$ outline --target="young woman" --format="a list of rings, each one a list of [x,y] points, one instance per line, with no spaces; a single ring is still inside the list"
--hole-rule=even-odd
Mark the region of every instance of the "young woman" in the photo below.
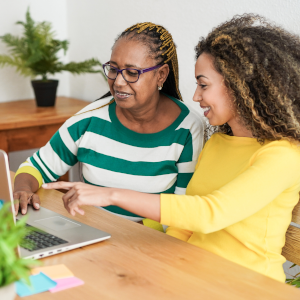
[[[45,185],[45,188],[69,188],[63,199],[67,210],[74,215],[76,211],[82,213],[81,205],[97,205],[104,206],[115,205],[170,226],[166,233],[200,247],[270,277],[283,282],[285,278],[282,265],[285,260],[281,253],[293,208],[299,200],[300,180],[300,153],[299,149],[300,133],[300,39],[278,27],[272,26],[259,16],[245,15],[241,17],[236,17],[214,29],[206,38],[202,38],[196,48],[196,57],[195,76],[197,84],[194,100],[199,103],[215,132],[208,141],[199,157],[195,172],[186,190],[186,195],[174,195],[170,194],[152,195],[127,190],[93,187],[76,183],[57,183]]]
[[[150,23],[141,23],[128,28],[118,38],[113,47],[110,59],[103,67],[108,80],[110,91],[103,100],[92,103],[66,122],[47,144],[25,162],[16,173],[14,192],[14,197],[21,202],[15,206],[17,212],[20,205],[21,213],[26,213],[28,202],[38,209],[40,204],[38,195],[34,193],[42,184],[55,181],[77,162],[81,162],[84,181],[89,187],[96,186],[127,188],[137,191],[151,193],[172,193],[185,194],[186,187],[194,171],[198,156],[202,148],[203,132],[203,125],[197,116],[188,109],[181,101],[178,82],[178,65],[175,45],[169,32],[161,26]],[[140,216],[115,206],[107,206],[106,210],[136,221],[143,220]]]

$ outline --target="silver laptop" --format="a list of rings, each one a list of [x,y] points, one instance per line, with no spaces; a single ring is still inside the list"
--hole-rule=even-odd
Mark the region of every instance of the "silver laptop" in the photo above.
[[[29,205],[27,214],[29,219],[26,222],[30,233],[26,236],[24,245],[22,244],[19,248],[20,256],[26,258],[34,258],[36,259],[52,255],[70,250],[87,245],[99,242],[111,238],[110,234],[73,220],[47,209],[41,207],[37,210],[33,209],[31,205]],[[7,154],[2,150],[0,150],[0,204],[6,202],[11,202],[13,211],[14,213],[13,196]],[[16,220],[23,218],[24,216],[19,213],[16,218]]]

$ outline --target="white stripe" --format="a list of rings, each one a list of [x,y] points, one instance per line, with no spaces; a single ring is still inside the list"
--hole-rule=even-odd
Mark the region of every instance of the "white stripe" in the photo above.
[[[189,161],[191,162],[179,163],[176,164],[178,168],[178,173],[194,173],[196,164],[197,164],[197,161]]]
[[[153,148],[146,148],[133,146],[119,142],[109,138],[90,132],[86,132],[80,144],[80,147],[90,149],[98,153],[125,160],[133,162],[160,162],[168,160],[174,161],[178,161],[179,158],[183,149],[183,145],[178,144],[174,143],[170,146],[161,146]]]
[[[84,178],[88,181],[93,184],[100,185],[108,187],[113,187],[120,188],[129,189],[141,192],[150,193],[159,193],[164,191],[168,189],[176,182],[177,178],[177,173],[161,175],[153,176],[140,176],[121,173],[114,172],[109,170],[98,168],[88,164],[83,164],[82,170]]]
[[[47,176],[51,181],[56,181],[46,168],[40,160],[36,153],[34,153],[33,157],[38,164]]]
[[[196,114],[190,110],[189,114],[186,117],[176,129],[177,130],[181,128],[188,129],[189,129],[192,136],[193,152],[193,160],[197,160],[200,153],[202,149],[203,145],[204,128],[204,124],[203,117],[197,114]]]
[[[175,189],[174,194],[183,195],[187,194],[186,193],[186,188],[181,188],[176,186]]]
[[[67,120],[66,123],[67,127],[69,127],[74,124],[80,121],[81,120],[94,116],[110,122],[111,122],[109,115],[109,105],[107,105],[101,108],[100,107],[108,103],[112,98],[112,96],[106,98],[105,99],[94,102],[91,103],[77,113],[72,117]],[[91,110],[93,111],[88,111]]]
[[[30,157],[28,157],[26,161],[20,165],[18,169],[22,168],[20,167],[29,166],[34,167],[36,169],[32,163],[31,164]]]
[[[49,141],[44,147],[40,149],[40,154],[41,158],[48,167],[52,171],[59,176],[61,176],[65,174],[71,167],[71,166],[62,161],[55,151],[53,149]]]
[[[59,130],[59,133],[62,140],[64,144],[70,151],[72,153],[77,157],[78,147],[74,142],[68,131],[67,127],[63,125]]]

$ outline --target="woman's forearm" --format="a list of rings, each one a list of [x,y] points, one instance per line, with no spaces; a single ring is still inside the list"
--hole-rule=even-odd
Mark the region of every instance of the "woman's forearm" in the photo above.
[[[35,192],[38,190],[39,186],[39,184],[36,178],[33,176],[29,174],[25,173],[21,173],[16,176],[14,183],[14,191],[26,191]]]
[[[148,194],[129,190],[121,189],[115,189],[111,188],[111,194],[110,198],[111,204],[122,208],[138,215],[160,222],[160,195],[154,194]]]

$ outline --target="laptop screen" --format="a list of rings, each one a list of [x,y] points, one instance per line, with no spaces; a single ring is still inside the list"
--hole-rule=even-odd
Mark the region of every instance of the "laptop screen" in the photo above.
[[[9,202],[9,203],[13,203],[12,187],[8,161],[7,153],[2,150],[0,150],[0,208],[2,207],[4,203]],[[14,207],[12,207],[13,211],[14,213]]]

